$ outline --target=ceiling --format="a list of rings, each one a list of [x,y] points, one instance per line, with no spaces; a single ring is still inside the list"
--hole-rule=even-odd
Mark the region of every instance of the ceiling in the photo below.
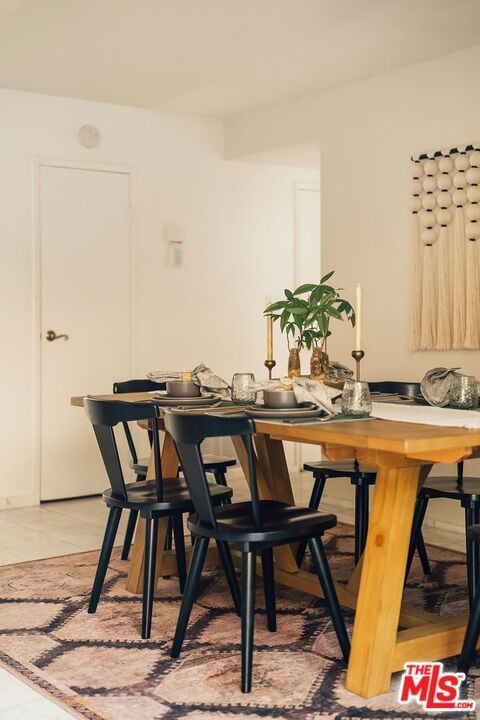
[[[225,116],[388,71],[480,43],[480,0],[0,0],[0,87],[158,109],[218,116]]]

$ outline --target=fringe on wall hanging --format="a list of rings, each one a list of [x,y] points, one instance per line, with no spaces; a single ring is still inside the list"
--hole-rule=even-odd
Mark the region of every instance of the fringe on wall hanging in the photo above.
[[[413,344],[416,350],[480,349],[480,248],[480,163],[480,143],[412,158],[411,210],[413,217],[414,261]]]

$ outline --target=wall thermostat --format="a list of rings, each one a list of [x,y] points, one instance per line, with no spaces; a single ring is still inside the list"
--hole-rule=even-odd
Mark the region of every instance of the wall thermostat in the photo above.
[[[78,135],[79,141],[82,146],[88,148],[93,148],[97,147],[100,141],[100,134],[99,130],[96,126],[87,124],[82,126],[79,130]]]

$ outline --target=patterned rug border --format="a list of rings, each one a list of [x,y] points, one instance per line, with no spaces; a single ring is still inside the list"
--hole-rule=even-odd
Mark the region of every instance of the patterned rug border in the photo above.
[[[85,698],[74,688],[68,691],[63,690],[60,684],[54,685],[38,671],[33,665],[13,657],[7,652],[0,649],[0,666],[9,672],[71,715],[81,720],[108,720],[112,717],[103,713],[101,708],[95,708],[89,707],[89,698]],[[99,551],[91,550],[82,552],[64,554],[32,561],[24,561],[7,565],[0,567],[0,572],[7,568],[17,567],[57,560],[68,557],[75,558]],[[405,711],[403,715],[385,709],[380,711],[383,715],[375,714],[379,711],[372,710],[371,718],[377,720],[389,720],[393,717],[397,720],[418,720],[422,715]],[[366,717],[358,707],[346,707],[333,715],[327,715],[328,720],[365,720]],[[250,706],[241,704],[243,711],[248,714],[253,713],[267,717],[274,718],[288,707],[269,707],[270,712],[264,713],[268,708],[254,705]],[[466,716],[457,713],[453,716],[449,714],[442,714],[439,720],[466,720]],[[353,527],[348,523],[338,523],[335,535],[344,529],[348,531]],[[444,548],[450,554],[454,556],[465,556],[461,551]],[[441,550],[441,546],[434,546],[429,544],[428,547],[437,550]],[[432,594],[442,593],[442,589],[437,588]],[[117,601],[128,601],[130,598],[116,598]],[[473,696],[473,687],[468,694]],[[432,720],[439,716],[433,713]],[[349,554],[341,551],[337,555]],[[196,710],[202,710],[201,704]],[[226,712],[231,712],[231,705]],[[222,652],[228,652],[225,647]],[[310,719],[305,715],[305,720]],[[292,704],[291,709],[296,707]],[[222,650],[217,651],[221,654]]]
[[[70,714],[80,719],[87,718],[87,720],[105,720],[105,716],[101,716],[97,713],[85,707],[79,698],[78,694],[69,696],[58,688],[53,685],[39,675],[34,670],[0,650],[0,667],[6,670],[16,677],[24,682],[30,687],[37,692],[50,700]]]

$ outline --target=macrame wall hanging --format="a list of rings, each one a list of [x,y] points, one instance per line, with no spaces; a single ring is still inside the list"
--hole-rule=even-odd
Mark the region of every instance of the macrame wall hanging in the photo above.
[[[415,253],[413,337],[414,349],[423,350],[480,349],[480,144],[470,145],[412,157],[411,205]]]

